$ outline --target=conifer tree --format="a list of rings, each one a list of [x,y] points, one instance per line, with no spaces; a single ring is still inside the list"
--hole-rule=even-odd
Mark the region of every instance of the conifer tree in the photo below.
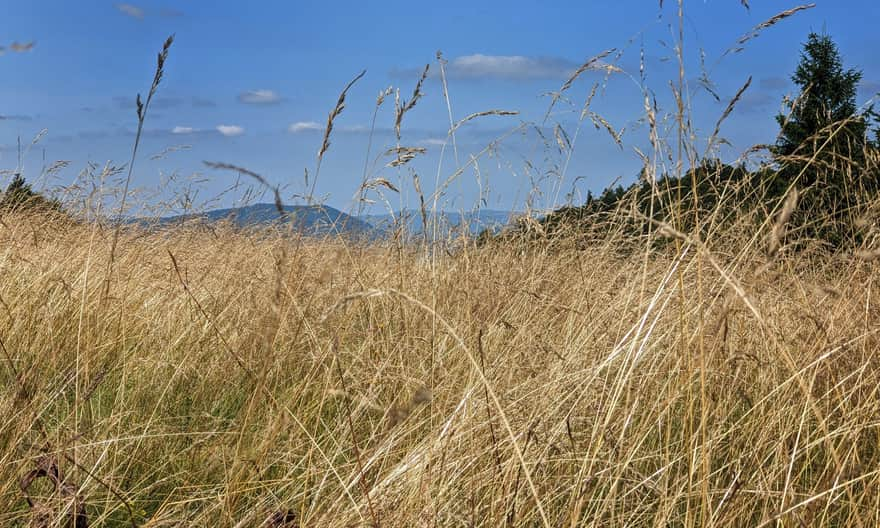
[[[56,210],[60,209],[60,204],[57,200],[51,199],[47,199],[37,192],[33,190],[31,186],[20,173],[16,173],[12,180],[0,198],[0,209],[4,210],[13,209],[19,209],[27,207],[37,207]]]
[[[850,214],[861,198],[875,194],[878,188],[875,171],[865,171],[865,150],[870,144],[868,137],[868,112],[860,112],[856,103],[857,88],[863,73],[856,69],[846,69],[836,44],[826,34],[810,33],[803,47],[799,63],[791,79],[801,90],[795,98],[784,100],[785,112],[775,116],[781,131],[772,152],[779,169],[765,185],[770,198],[781,197],[792,184],[802,191],[802,207],[827,216],[828,221],[806,234],[819,237],[835,245],[841,242]]]

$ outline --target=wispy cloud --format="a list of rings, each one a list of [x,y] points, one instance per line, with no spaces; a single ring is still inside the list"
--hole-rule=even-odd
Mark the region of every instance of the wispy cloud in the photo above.
[[[77,133],[77,138],[89,141],[103,139],[111,136],[111,131],[107,130],[85,130]]]
[[[194,108],[212,108],[217,106],[215,102],[209,99],[197,96],[187,97],[156,95],[151,102],[151,108],[157,110],[164,110],[176,108],[189,104]],[[117,108],[125,110],[131,110],[136,108],[135,97],[129,96],[114,96],[113,101]]]
[[[296,134],[297,133],[324,131],[326,125],[313,121],[301,121],[293,123],[288,126],[288,132]],[[334,126],[334,132],[342,133],[355,134],[370,133],[370,128],[361,124],[345,125]],[[388,129],[376,128],[373,133],[380,134],[389,132],[393,129]]]
[[[178,10],[170,8],[165,8],[159,11],[159,16],[166,18],[176,18],[184,16],[184,13]]]
[[[338,129],[343,132],[354,133],[368,133],[370,130],[368,126],[362,125],[343,125]],[[378,130],[374,130],[374,132],[379,132]]]
[[[768,77],[760,79],[760,88],[766,90],[782,90],[790,87],[791,83],[788,79],[781,77],[775,76]]]
[[[33,119],[31,116],[21,115],[0,115],[0,121],[30,121]]]
[[[491,55],[475,54],[454,58],[449,64],[449,73],[451,77],[468,78],[536,79],[559,78],[569,75],[578,65],[565,59],[554,57],[499,56]]]
[[[212,108],[218,105],[212,100],[205,98],[197,96],[193,96],[191,99],[191,103],[194,108]]]
[[[293,123],[288,127],[288,131],[292,133],[298,133],[310,131],[324,131],[324,126],[316,122],[312,121],[301,121]]]
[[[780,104],[783,98],[779,95],[765,90],[760,90],[752,93],[747,92],[743,95],[737,104],[736,109],[746,114],[765,114],[774,109],[774,106]],[[722,101],[726,104],[732,98],[728,98]]]
[[[215,127],[205,128],[183,125],[177,125],[171,128],[145,128],[141,133],[142,137],[159,138],[178,138],[187,137],[191,138],[232,137],[240,136],[245,134],[245,128],[238,125],[221,124]],[[117,126],[104,129],[80,131],[73,137],[81,139],[97,139],[122,136],[133,137],[137,134],[137,130],[129,126]],[[58,141],[59,136],[55,136],[53,140]]]
[[[264,105],[269,104],[276,104],[281,102],[282,98],[275,91],[264,89],[259,89],[257,90],[252,90],[241,93],[238,97],[239,102],[246,104]]]
[[[118,3],[114,5],[118,11],[125,15],[138,20],[143,20],[148,16],[153,17],[157,16],[165,19],[183,17],[184,13],[176,9],[170,8],[163,8],[156,11],[149,11],[137,5],[126,3]]]
[[[871,80],[862,81],[859,85],[859,90],[865,94],[872,96],[880,93],[880,81]]]
[[[418,141],[419,146],[432,147],[441,147],[447,144],[447,140],[439,138],[426,138]]]
[[[113,100],[115,104],[118,108],[127,110],[136,108],[136,98],[127,96],[114,96]]]
[[[142,137],[169,139],[170,138],[179,138],[184,136],[195,137],[219,136],[220,132],[216,128],[203,129],[187,126],[178,125],[172,128],[144,128],[141,133]],[[101,130],[82,131],[76,134],[76,137],[96,139],[107,137],[118,137],[122,136],[131,137],[137,136],[137,129],[129,126],[116,126]],[[55,140],[59,139],[56,135]]]
[[[115,6],[117,10],[126,15],[133,18],[140,20],[144,19],[145,15],[145,11],[141,8],[137,6],[131,4],[125,3],[116,3]]]
[[[153,98],[150,104],[152,109],[169,109],[181,106],[184,102],[184,98],[169,96],[160,96],[162,95],[153,97]],[[113,100],[118,108],[128,110],[136,108],[136,97],[128,96],[114,96]]]
[[[245,131],[243,127],[236,125],[229,125],[221,124],[216,127],[216,130],[221,134],[227,137],[233,137],[243,135]]]
[[[542,56],[534,57],[518,55],[498,55],[472,54],[453,58],[447,63],[446,72],[448,77],[456,79],[485,79],[518,80],[564,79],[576,70],[579,64],[567,59],[559,57]],[[391,71],[392,75],[396,77],[409,77],[417,72],[413,69]],[[431,76],[437,76],[438,72],[436,68],[432,68]]]

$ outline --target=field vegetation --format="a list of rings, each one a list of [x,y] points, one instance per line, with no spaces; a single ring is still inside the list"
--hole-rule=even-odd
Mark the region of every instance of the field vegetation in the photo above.
[[[662,119],[647,90],[644,121],[652,143],[639,182],[543,217],[526,216],[504,234],[436,240],[421,232],[374,241],[304,236],[285,224],[252,232],[224,223],[156,229],[117,221],[126,206],[131,172],[121,172],[124,184],[118,211],[85,185],[56,201],[42,198],[20,178],[2,209],[0,260],[0,521],[3,526],[328,526],[879,526],[880,522],[880,248],[878,244],[878,144],[870,136],[872,111],[848,106],[824,113],[805,69],[802,100],[781,117],[781,137],[757,166],[749,158],[758,148],[723,163],[715,158],[722,126],[743,91],[730,102],[710,139],[698,141],[690,129],[683,63],[674,106]],[[829,38],[809,36],[803,65],[830,68],[852,82]],[[173,53],[171,38],[164,46],[149,94],[136,109],[141,127]],[[314,177],[330,147],[333,120],[343,111],[348,85],[329,115]],[[421,80],[409,102],[396,103],[397,127],[419,98]],[[358,192],[397,191],[389,180],[372,179]],[[395,161],[403,169],[419,150],[398,144]],[[269,183],[243,167],[217,162],[212,167],[238,171],[261,186]],[[784,11],[743,38],[768,29],[805,7]],[[415,205],[425,217],[432,215],[430,195]],[[580,73],[599,64],[592,58],[558,93],[566,92]]]

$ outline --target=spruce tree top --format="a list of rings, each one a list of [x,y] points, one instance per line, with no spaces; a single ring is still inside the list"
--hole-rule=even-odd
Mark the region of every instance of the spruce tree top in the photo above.
[[[810,33],[804,46],[798,66],[791,80],[801,88],[800,97],[790,102],[791,116],[780,114],[776,118],[781,128],[781,132],[776,144],[775,154],[779,156],[792,155],[807,144],[809,139],[828,126],[854,117],[857,111],[856,100],[857,87],[862,75],[861,71],[854,69],[844,69],[839,51],[829,36]],[[844,128],[845,134],[838,134],[838,138],[828,151],[840,146],[838,153],[845,154],[855,153],[863,148],[866,125],[863,119],[856,119]]]

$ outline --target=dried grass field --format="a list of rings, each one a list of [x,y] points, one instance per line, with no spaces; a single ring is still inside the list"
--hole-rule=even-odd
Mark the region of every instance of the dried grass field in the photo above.
[[[736,170],[718,161],[723,125],[751,83],[751,76],[726,105],[711,134],[693,129],[682,48],[683,2],[678,1],[678,78],[668,82],[672,104],[663,109],[646,83],[643,48],[639,71],[625,74],[644,91],[640,185],[614,198],[613,206],[554,224],[556,216],[524,215],[514,229],[482,238],[399,231],[387,237],[308,236],[286,224],[243,230],[228,222],[151,225],[119,220],[138,204],[132,176],[151,100],[159,89],[174,38],[161,47],[150,91],[136,99],[137,128],[128,165],[91,167],[63,202],[33,198],[21,179],[15,191],[40,205],[8,207],[11,184],[0,202],[0,526],[45,528],[210,526],[247,527],[607,527],[880,526],[880,267],[878,197],[859,186],[880,168],[880,137],[862,152],[838,149],[857,115],[825,127],[788,153],[748,166],[760,145],[743,153]],[[393,145],[384,153],[392,179],[366,171],[356,195],[358,213],[367,196],[396,197],[405,181],[424,224],[444,208],[439,197],[490,149],[459,163],[454,132],[471,121],[515,111],[483,110],[448,124],[455,161],[429,190],[407,163],[426,152],[401,140],[405,116],[421,98],[423,83],[434,82],[449,105],[443,58],[438,52],[439,78],[421,74],[408,101],[391,88],[379,93],[372,123],[383,104],[393,105]],[[304,196],[311,206],[323,158],[339,154],[330,149],[333,126],[361,72],[343,89],[331,109]],[[580,74],[618,75],[620,54],[611,48],[588,60],[550,99],[561,107]],[[556,124],[533,153],[566,168],[578,136]],[[618,130],[590,108],[602,80],[586,88],[575,126],[593,126],[623,148]],[[206,162],[207,168],[235,172],[271,196],[283,214],[285,195],[266,177],[225,161]],[[740,49],[755,36],[809,6],[792,8],[756,26],[735,45]],[[771,200],[757,197],[790,168],[800,167]],[[844,224],[854,228],[834,246],[818,236]],[[846,200],[817,201],[839,181]],[[757,191],[730,174],[760,179]],[[366,160],[376,155],[371,130]]]
[[[181,228],[161,233],[122,231],[113,282],[103,281],[112,233],[93,227],[21,215],[2,230],[2,346],[5,362],[0,451],[0,518],[5,526],[30,518],[19,483],[33,469],[48,472],[28,489],[33,504],[58,520],[81,507],[97,525],[196,526],[256,526],[269,523],[309,526],[526,526],[769,525],[876,525],[880,520],[878,307],[876,266],[857,257],[768,259],[763,247],[748,250],[706,243],[637,250],[642,241],[625,241],[613,228],[584,248],[555,244],[466,245],[432,259],[400,247],[241,234],[227,229]],[[64,482],[70,494],[50,493],[52,477]]]

